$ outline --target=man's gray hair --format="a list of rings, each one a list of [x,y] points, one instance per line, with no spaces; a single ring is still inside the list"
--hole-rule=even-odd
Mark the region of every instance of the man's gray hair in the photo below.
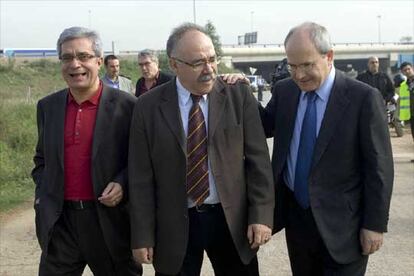
[[[88,29],[89,28],[79,27],[71,27],[66,29],[61,33],[57,42],[57,49],[59,59],[61,56],[61,48],[62,44],[68,41],[79,38],[89,38],[92,43],[92,48],[96,57],[102,57],[103,53],[102,45],[102,41],[99,35],[96,31]]]
[[[198,31],[204,34],[208,37],[210,37],[210,36],[204,28],[196,24],[192,23],[183,23],[183,24],[173,29],[173,30],[168,39],[166,49],[168,57],[171,57],[173,52],[175,52],[175,49],[179,41],[187,32],[192,31]]]
[[[309,33],[309,37],[311,41],[320,54],[325,54],[332,49],[332,45],[330,36],[326,28],[323,26],[313,22],[305,22],[291,29],[285,39],[284,43],[285,49],[288,41],[295,32],[300,31],[305,31]]]
[[[154,62],[157,64],[159,64],[159,61],[156,52],[152,50],[146,49],[147,50],[143,50],[138,53],[138,59],[140,58],[144,58],[148,57]]]

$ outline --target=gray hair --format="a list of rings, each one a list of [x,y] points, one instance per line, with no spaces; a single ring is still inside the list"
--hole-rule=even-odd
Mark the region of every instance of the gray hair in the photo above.
[[[192,31],[198,31],[204,34],[208,37],[210,37],[210,36],[204,28],[198,25],[191,23],[183,23],[183,24],[173,29],[173,30],[169,37],[167,42],[166,49],[168,57],[171,57],[172,53],[175,52],[175,49],[179,41],[187,32]]]
[[[144,58],[148,57],[149,58],[154,62],[157,64],[159,64],[158,58],[156,52],[152,50],[146,49],[147,50],[143,50],[138,53],[138,59],[140,58]]]
[[[298,31],[305,31],[309,33],[309,37],[312,43],[320,54],[325,54],[332,49],[332,45],[330,36],[326,28],[323,26],[313,22],[305,22],[291,29],[285,39],[284,43],[285,49],[288,42],[292,35]]]
[[[96,31],[88,29],[89,28],[79,27],[71,27],[66,29],[61,33],[57,42],[57,47],[58,57],[61,57],[61,48],[62,44],[68,41],[79,38],[87,38],[91,40],[94,53],[97,57],[102,57],[103,53],[102,47],[102,43],[101,39],[99,35]]]

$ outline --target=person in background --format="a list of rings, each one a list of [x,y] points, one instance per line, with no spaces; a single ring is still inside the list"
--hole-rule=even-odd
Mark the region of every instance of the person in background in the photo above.
[[[38,139],[34,160],[35,166],[31,174],[35,183],[35,214],[36,234],[42,251],[39,269],[39,276],[58,275],[67,275],[80,276],[87,264],[95,276],[133,276],[142,274],[142,267],[133,261],[130,246],[130,226],[127,208],[128,202],[128,188],[127,167],[129,134],[131,117],[136,98],[132,95],[103,85],[98,76],[99,70],[102,64],[102,42],[97,32],[81,27],[71,27],[62,32],[57,43],[57,50],[61,65],[62,76],[69,87],[45,97],[38,102],[37,114]]]
[[[139,263],[153,263],[157,275],[199,275],[206,250],[216,275],[259,275],[256,252],[260,246],[269,241],[273,220],[274,194],[269,154],[256,103],[248,84],[238,82],[234,85],[225,84],[217,74],[217,58],[212,41],[204,29],[197,25],[188,23],[175,28],[166,43],[170,66],[178,77],[139,97],[134,112],[131,127],[129,166],[132,246],[135,259]]]
[[[134,95],[135,91],[132,83],[130,79],[120,75],[120,65],[118,57],[114,55],[107,55],[104,60],[104,63],[106,72],[104,76],[102,78],[102,82],[107,85],[114,88],[130,93]]]
[[[391,102],[395,103],[394,96],[395,92],[393,83],[389,76],[385,73],[379,71],[379,61],[378,57],[372,56],[368,58],[367,67],[368,65],[368,70],[358,75],[356,79],[365,83],[373,87],[378,89],[381,93],[385,103]]]
[[[403,62],[400,66],[400,71],[407,79],[400,84],[400,90],[399,88],[400,96],[400,121],[410,121],[411,129],[411,133],[414,141],[414,121],[413,117],[414,111],[414,74],[413,65],[408,62]],[[411,162],[414,162],[412,159]]]
[[[140,69],[142,77],[137,81],[135,94],[137,98],[142,95],[151,89],[162,84],[171,80],[173,76],[164,72],[160,71],[158,59],[154,51],[147,50],[143,50],[138,55],[138,65]]]
[[[365,275],[369,255],[379,250],[383,243],[383,233],[387,231],[394,172],[391,146],[383,100],[377,89],[348,77],[340,71],[334,68],[334,53],[329,34],[325,27],[312,22],[306,22],[289,30],[284,43],[291,78],[278,81],[274,86],[271,99],[265,108],[259,106],[266,135],[274,138],[272,161],[276,195],[276,204],[274,220],[274,233],[284,228],[291,267],[294,276],[321,275],[329,276],[338,275]]]

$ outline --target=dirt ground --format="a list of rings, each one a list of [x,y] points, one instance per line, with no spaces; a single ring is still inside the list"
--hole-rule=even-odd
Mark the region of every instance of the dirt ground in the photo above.
[[[395,178],[389,225],[389,232],[385,236],[384,246],[381,250],[370,257],[366,275],[379,276],[399,275],[403,276],[414,275],[414,163],[409,162],[414,158],[414,145],[410,134],[407,130],[403,138],[396,138],[393,130],[391,130],[395,168]],[[0,216],[0,276],[28,276],[37,275],[37,271],[40,253],[34,230],[34,211],[31,207],[31,203],[27,203],[17,209]],[[263,246],[259,252],[259,263],[261,275],[268,276],[291,275],[289,265],[286,247],[284,239],[284,233],[277,233],[267,245]],[[202,275],[209,276],[213,274],[207,258],[205,258]],[[144,266],[144,275],[153,275],[152,266]],[[92,275],[89,270],[85,270],[84,275]]]

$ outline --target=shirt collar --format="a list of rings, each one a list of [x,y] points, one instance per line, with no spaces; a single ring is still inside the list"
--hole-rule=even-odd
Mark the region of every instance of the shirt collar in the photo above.
[[[99,100],[102,93],[103,86],[101,80],[99,83],[99,86],[97,90],[92,96],[92,97],[85,101],[84,103],[88,102],[93,105],[96,106],[99,104]],[[76,102],[69,87],[68,99],[68,103]]]
[[[330,72],[325,80],[319,88],[315,90],[315,92],[318,96],[318,98],[325,102],[328,100],[333,86],[335,78],[335,69],[333,65],[330,71]],[[302,98],[303,98],[306,92],[302,91]]]
[[[180,105],[183,106],[187,105],[190,100],[191,105],[192,103],[191,94],[181,83],[178,77],[176,79],[177,91]],[[203,95],[201,100],[207,101],[207,94],[205,94]]]
[[[119,78],[118,76],[114,82],[106,73],[105,76],[106,80],[107,80],[111,83],[118,83],[119,82]]]

